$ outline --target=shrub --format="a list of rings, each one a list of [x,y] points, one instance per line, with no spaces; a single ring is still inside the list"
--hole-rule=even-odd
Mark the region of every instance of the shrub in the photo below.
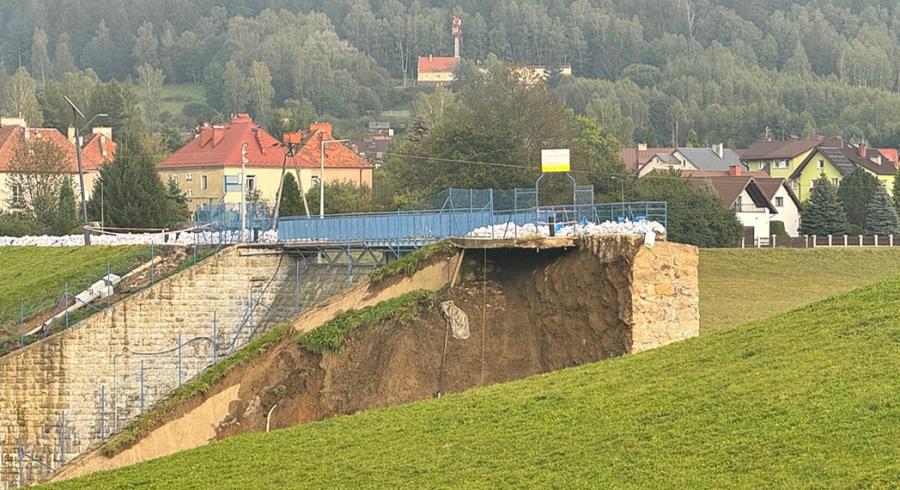
[[[30,235],[39,235],[46,234],[48,230],[26,214],[24,213],[12,212],[14,213],[0,213],[0,236],[7,236],[18,237]]]

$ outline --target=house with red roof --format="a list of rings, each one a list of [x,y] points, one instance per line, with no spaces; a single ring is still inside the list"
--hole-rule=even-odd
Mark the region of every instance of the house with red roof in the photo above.
[[[188,197],[189,209],[193,212],[204,206],[225,203],[239,203],[241,199],[241,174],[244,167],[244,189],[248,192],[257,192],[261,200],[273,207],[276,200],[285,159],[285,147],[282,142],[255,123],[249,115],[243,113],[235,116],[226,124],[201,126],[195,138],[160,163],[157,168],[163,181],[175,181]],[[293,158],[287,158],[286,171],[294,175],[304,192],[319,185],[321,152],[324,144],[324,183],[348,182],[358,186],[371,187],[374,166],[343,143],[323,144],[334,139],[331,123],[313,123],[303,136],[305,143]]]
[[[436,56],[431,55],[427,56],[421,56],[418,58],[417,81],[417,85],[430,86],[443,86],[452,83],[456,78],[456,71],[460,62],[460,58],[456,57]]]
[[[17,151],[27,143],[41,140],[52,142],[61,150],[65,157],[66,171],[72,175],[76,194],[80,194],[76,151],[74,136],[69,138],[54,128],[28,128],[23,119],[15,118],[0,118],[0,211],[15,209],[21,199],[22,189],[13,189],[8,179],[12,171],[10,166]],[[112,161],[115,155],[116,143],[112,140],[110,128],[95,128],[90,135],[82,138],[82,164],[85,181],[85,193],[89,199],[94,180],[98,175],[101,166]]]

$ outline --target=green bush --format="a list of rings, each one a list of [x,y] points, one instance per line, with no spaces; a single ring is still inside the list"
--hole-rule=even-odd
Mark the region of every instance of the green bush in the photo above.
[[[770,224],[770,235],[775,236],[777,241],[782,243],[786,242],[790,240],[790,235],[786,231],[785,224],[781,221],[771,221]]]
[[[377,284],[391,277],[402,276],[408,277],[411,276],[420,269],[426,260],[439,253],[444,252],[450,253],[456,249],[450,242],[442,241],[421,248],[398,259],[374,270],[369,277],[370,284]]]
[[[731,247],[739,245],[743,234],[743,226],[737,218],[735,210],[726,207],[714,189],[709,186],[699,188],[690,182],[682,179],[676,174],[663,173],[647,176],[639,180],[636,188],[639,200],[667,202],[668,218],[667,234],[669,240],[706,248]]]
[[[26,214],[14,212],[15,213],[0,213],[0,236],[20,237],[30,235],[37,235],[46,234],[48,230]]]
[[[368,325],[389,320],[409,320],[414,319],[419,307],[433,307],[437,301],[435,293],[425,290],[416,290],[397,297],[360,310],[350,310],[339,314],[326,323],[302,336],[299,340],[300,346],[316,353],[321,353],[325,351],[340,352],[346,335],[353,329],[363,325]]]

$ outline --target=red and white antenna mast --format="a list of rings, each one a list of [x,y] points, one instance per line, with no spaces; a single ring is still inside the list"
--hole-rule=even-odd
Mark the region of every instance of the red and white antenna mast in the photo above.
[[[462,33],[462,27],[461,18],[457,16],[453,20],[451,33],[454,38],[454,58],[460,58],[460,45]]]

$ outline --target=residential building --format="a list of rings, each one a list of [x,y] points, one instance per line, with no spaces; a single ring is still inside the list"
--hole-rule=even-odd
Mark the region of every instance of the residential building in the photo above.
[[[549,80],[553,74],[554,70],[544,65],[520,65],[518,68],[518,73],[525,82],[531,85],[534,85],[541,82],[545,82]],[[572,76],[573,73],[571,65],[561,65],[555,70],[562,76]]]
[[[894,177],[897,172],[897,162],[890,159],[894,154],[891,150],[885,151],[868,147],[864,144],[856,145],[843,145],[837,148],[819,147],[812,151],[794,171],[790,176],[792,188],[803,203],[808,199],[817,180],[824,176],[835,185],[839,185],[842,180],[858,169],[868,172],[884,184],[888,192],[892,194]]]
[[[631,148],[625,148],[621,151],[620,156],[627,172],[638,173],[650,160],[658,154],[670,154],[676,149],[663,147],[657,148],[652,148],[643,143]]]
[[[247,192],[258,191],[259,199],[274,206],[281,180],[282,169],[285,164],[285,149],[281,142],[256,124],[248,114],[239,114],[223,125],[204,125],[195,138],[158,165],[161,178],[165,181],[174,180],[187,195],[191,212],[197,211],[200,207],[222,203],[236,204],[241,202],[241,173],[244,166],[244,187]],[[331,123],[313,123],[305,134],[306,143],[294,158],[287,159],[286,171],[293,174],[304,192],[319,185],[322,143],[334,140]],[[371,187],[373,166],[342,142],[324,145],[325,183],[348,182],[358,186]]]
[[[460,58],[428,55],[427,57],[421,55],[418,59],[417,80],[417,85],[430,86],[443,86],[451,84],[456,78],[456,71],[460,62]]]
[[[371,134],[362,139],[351,141],[351,147],[362,157],[377,166],[383,164],[387,154],[387,150],[390,144],[392,137],[392,131],[385,133],[382,132]]]
[[[70,139],[54,128],[28,128],[23,120],[16,118],[0,118],[0,211],[14,210],[21,205],[23,189],[13,188],[9,180],[12,172],[10,166],[15,154],[26,142],[42,140],[51,142],[59,148],[65,157],[65,171],[71,175],[76,195],[80,195],[77,159],[74,136]],[[85,184],[85,196],[89,198],[101,166],[112,161],[116,151],[116,146],[109,128],[96,128],[87,136],[82,138],[82,166]]]
[[[741,153],[741,158],[750,172],[759,171],[768,173],[772,177],[788,179],[814,149],[820,147],[834,147],[839,148],[844,145],[842,139],[838,137],[828,138],[818,137],[813,139],[790,139],[783,141],[768,140],[755,143]]]
[[[638,171],[638,176],[642,177],[654,171],[678,170],[683,171],[726,171],[733,166],[744,167],[737,154],[732,149],[727,149],[722,145],[717,145],[711,148],[677,148],[670,153],[658,153],[649,159]]]
[[[715,189],[726,206],[735,209],[738,218],[744,226],[746,231],[745,236],[751,244],[757,238],[769,238],[771,234],[771,222],[778,221],[784,223],[786,232],[793,237],[799,236],[800,202],[790,189],[785,179],[773,178],[762,172],[745,172],[742,166],[735,165],[724,171],[707,171],[685,172],[681,175],[699,187],[708,185]]]
[[[765,176],[764,174],[754,176],[754,180],[765,196],[772,204],[776,211],[775,215],[770,217],[770,223],[774,221],[779,221],[783,223],[786,231],[789,236],[794,237],[800,236],[799,230],[800,224],[800,211],[801,203],[797,196],[791,189],[789,182],[785,179]]]

